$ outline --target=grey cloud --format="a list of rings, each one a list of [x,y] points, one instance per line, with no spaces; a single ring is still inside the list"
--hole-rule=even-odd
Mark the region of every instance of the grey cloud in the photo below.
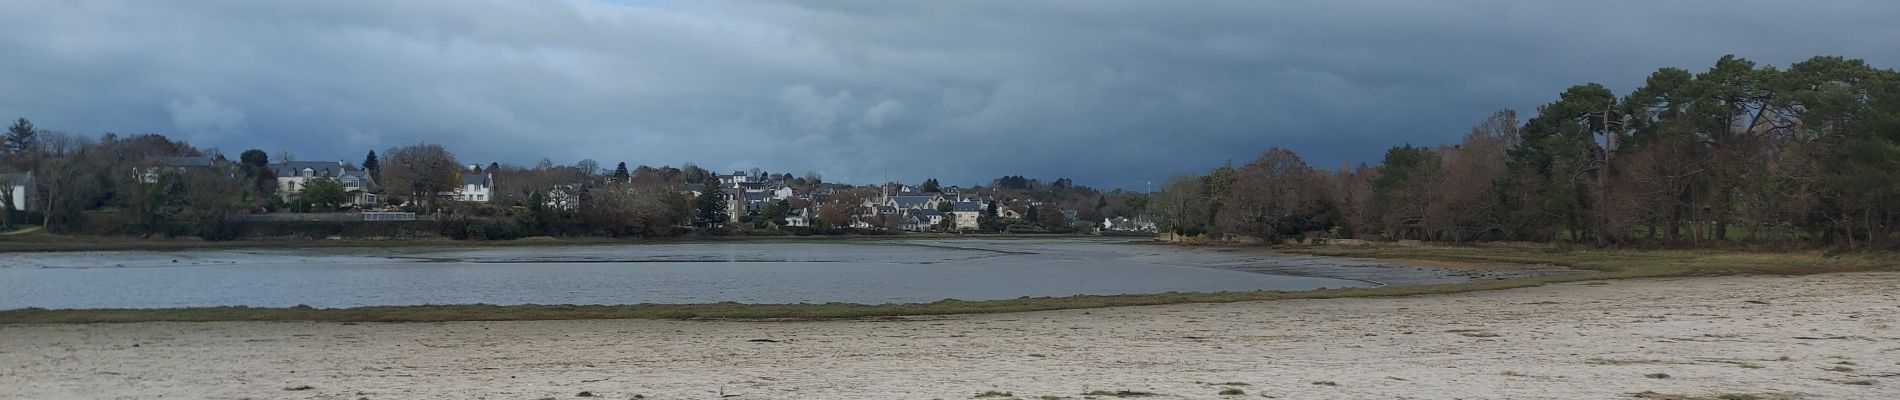
[[[367,150],[423,141],[445,144],[467,161],[527,163],[543,158],[659,165],[690,161],[718,169],[817,170],[838,181],[941,179],[967,185],[1005,174],[1072,178],[1099,186],[1138,188],[1178,172],[1203,170],[1226,160],[1245,162],[1271,146],[1289,147],[1319,166],[1375,159],[1393,144],[1448,142],[1499,107],[1529,113],[1568,85],[1595,81],[1628,91],[1658,66],[1702,69],[1725,53],[1782,65],[1816,55],[1846,55],[1889,67],[1896,65],[1900,4],[1884,1],[1775,2],[1761,1],[1617,1],[1577,4],[1515,1],[1181,2],[1116,1],[976,2],[935,1],[699,2],[336,1],[332,2],[19,0],[0,9],[0,111],[68,132],[162,132],[233,152],[249,147],[291,151],[303,158],[358,158]]]
[[[170,114],[172,124],[183,129],[195,132],[226,132],[241,128],[244,122],[244,113],[236,109],[206,97],[197,97],[188,101],[173,100],[166,103],[165,108]]]

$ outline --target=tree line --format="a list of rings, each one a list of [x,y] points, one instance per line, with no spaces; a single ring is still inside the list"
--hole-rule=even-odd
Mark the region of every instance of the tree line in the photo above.
[[[0,229],[20,224],[36,224],[56,232],[231,238],[234,233],[231,222],[235,214],[292,211],[326,211],[345,207],[347,194],[333,176],[317,176],[288,199],[280,194],[277,165],[294,160],[289,152],[279,152],[276,159],[261,149],[245,150],[233,161],[216,149],[201,149],[154,132],[121,136],[112,132],[97,136],[78,135],[35,127],[29,120],[20,117],[7,127],[0,151]],[[382,184],[363,189],[383,194],[390,204],[412,204],[410,209],[432,209],[437,198],[460,184],[460,167],[452,155],[439,145],[420,144],[387,149],[387,160],[380,160],[372,150],[362,165]],[[180,159],[199,159],[204,161],[179,166]],[[16,204],[19,198],[27,199],[27,204]]]
[[[1594,82],[1570,87],[1524,122],[1512,110],[1499,111],[1471,129],[1457,145],[1392,147],[1378,165],[1344,165],[1329,171],[1309,166],[1292,151],[1276,148],[1243,165],[1174,177],[1155,195],[1150,208],[1163,228],[1181,234],[1241,235],[1275,241],[1298,237],[1366,238],[1391,240],[1564,242],[1603,245],[1701,246],[1740,242],[1777,245],[1823,245],[1862,249],[1894,246],[1900,217],[1900,73],[1842,57],[1816,57],[1782,69],[1727,55],[1703,72],[1663,67],[1650,75],[1643,86],[1621,96]]]
[[[356,167],[370,176],[367,186],[345,188],[337,177],[320,173],[289,186],[279,179],[285,164],[299,161],[291,152],[250,149],[229,160],[219,149],[203,149],[157,134],[85,136],[38,128],[22,117],[9,126],[0,145],[0,230],[18,223],[35,224],[57,233],[195,237],[226,240],[240,236],[240,214],[326,212],[353,209],[394,209],[432,215],[445,237],[505,239],[529,236],[673,236],[687,233],[794,234],[878,233],[896,231],[901,221],[872,212],[866,201],[877,199],[882,188],[828,183],[815,171],[798,176],[759,170],[742,171],[747,180],[765,180],[802,194],[751,210],[730,208],[728,188],[719,182],[721,174],[687,163],[680,167],[618,164],[609,169],[590,159],[563,166],[544,159],[530,166],[499,164],[467,166],[443,146],[424,143],[368,152]],[[1064,219],[1057,208],[1075,209],[1084,222],[1103,215],[1132,216],[1139,212],[1136,192],[1102,192],[1058,178],[1052,185],[1018,175],[962,190],[1011,205],[1023,217],[1003,219],[992,206],[983,219],[983,231],[1070,232],[1085,230],[1085,224]],[[466,174],[493,175],[493,195],[484,201],[451,201]],[[941,192],[947,189],[933,177],[918,187],[924,192]],[[27,191],[30,204],[12,204],[15,190]],[[806,218],[810,226],[793,226],[788,219],[798,213]],[[375,195],[376,204],[358,204],[363,194]],[[203,162],[178,165],[182,157]]]
[[[1730,56],[1701,72],[1665,67],[1651,74],[1643,86],[1620,96],[1598,83],[1572,86],[1524,122],[1512,110],[1499,111],[1475,126],[1456,145],[1391,147],[1379,163],[1314,168],[1290,150],[1273,148],[1245,164],[1174,177],[1155,194],[1096,190],[1063,178],[1047,182],[1011,174],[961,191],[992,200],[981,223],[985,231],[1058,232],[1083,231],[1100,218],[1150,215],[1163,229],[1182,234],[1240,235],[1272,240],[1307,237],[1696,246],[1736,242],[1876,248],[1893,246],[1900,217],[1900,75],[1850,58],[1816,57],[1781,69]],[[369,152],[361,164],[378,184],[369,188],[388,205],[451,216],[451,236],[512,237],[531,235],[666,236],[694,230],[779,229],[794,210],[806,210],[815,230],[834,230],[867,225],[890,227],[863,204],[882,188],[827,184],[816,172],[798,176],[754,170],[747,173],[810,194],[825,185],[827,197],[776,202],[754,212],[728,209],[716,172],[697,167],[602,166],[591,159],[563,166],[545,160],[532,166],[490,164],[470,170],[440,145],[420,144]],[[315,180],[297,196],[281,196],[273,166],[295,157],[287,152],[244,151],[237,160],[156,134],[86,136],[39,129],[23,118],[9,125],[0,143],[0,172],[32,171],[31,187],[0,183],[0,224],[21,223],[12,191],[31,190],[35,222],[53,231],[227,237],[234,214],[337,209],[347,195],[331,181]],[[462,182],[463,173],[494,174],[494,197],[481,204],[441,200]],[[182,155],[219,159],[216,169],[161,169],[153,160]],[[931,178],[921,185],[927,191],[951,190]],[[20,179],[21,174],[0,174],[0,181]]]

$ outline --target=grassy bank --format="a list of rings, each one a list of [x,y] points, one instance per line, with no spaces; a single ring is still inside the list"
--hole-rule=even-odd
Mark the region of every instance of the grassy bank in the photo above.
[[[0,311],[0,324],[145,322],[152,321],[325,321],[348,322],[420,322],[474,320],[657,319],[817,319],[1016,312],[1171,304],[1424,295],[1518,288],[1585,280],[1742,274],[1804,274],[1859,271],[1900,271],[1894,254],[1855,254],[1830,256],[1819,253],[1749,253],[1714,251],[1613,251],[1599,250],[1553,251],[1455,247],[1359,247],[1329,246],[1281,248],[1283,252],[1327,256],[1469,262],[1558,265],[1604,272],[1600,274],[1545,276],[1450,284],[1337,289],[1291,292],[1176,293],[973,301],[948,300],[922,304],[865,305],[840,303],[824,304],[745,304],[529,305],[448,305],[360,307],[348,309],[219,307],[163,309],[44,310],[32,309]]]
[[[1598,279],[1680,276],[1703,276],[1745,274],[1806,274],[1855,271],[1900,270],[1900,254],[1880,252],[1831,255],[1818,251],[1796,252],[1751,252],[1720,250],[1562,250],[1449,246],[1296,246],[1277,249],[1287,253],[1340,257],[1485,263],[1553,265],[1604,272],[1589,278]]]

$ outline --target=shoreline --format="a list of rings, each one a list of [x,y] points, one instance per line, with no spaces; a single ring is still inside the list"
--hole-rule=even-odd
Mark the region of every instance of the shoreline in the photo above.
[[[1443,284],[1392,285],[1367,288],[1345,288],[1302,291],[1276,291],[1091,295],[972,301],[944,300],[935,302],[871,305],[844,303],[812,304],[751,304],[729,303],[595,305],[490,305],[476,304],[354,307],[350,308],[273,307],[210,307],[138,309],[29,309],[0,310],[0,326],[24,324],[245,321],[415,322],[614,319],[681,320],[821,320],[1003,313],[1200,303],[1228,303],[1281,300],[1397,297],[1490,291],[1584,281],[1644,278],[1742,275],[1806,275],[1827,273],[1900,270],[1890,253],[1829,256],[1816,253],[1749,253],[1710,251],[1574,251],[1558,253],[1539,251],[1486,249],[1480,252],[1454,248],[1349,248],[1330,246],[1272,249],[1279,253],[1400,260],[1413,259],[1532,265],[1553,265],[1598,273],[1539,275]]]
[[[756,304],[725,302],[720,303],[593,305],[549,304],[496,305],[470,304],[353,307],[345,308],[224,306],[220,307],[88,309],[53,309],[33,308],[0,310],[0,326],[16,325],[169,322],[284,321],[345,322],[551,321],[556,320],[731,320],[771,321],[852,320],[900,317],[993,314],[1184,304],[1213,304],[1285,300],[1415,296],[1522,288],[1588,279],[1525,279],[1450,284],[1389,286],[1291,291],[1216,292],[1178,292],[1149,294],[1087,295],[968,301],[949,299],[926,303],[898,303],[871,305],[852,303],[798,304]]]
[[[1640,279],[1556,284],[1536,288],[1398,297],[1166,305],[1020,313],[835,320],[609,320],[394,323],[268,322],[0,325],[0,363],[18,391],[0,392],[0,398],[576,398],[581,391],[599,398],[966,398],[992,391],[1014,398],[1115,398],[1114,394],[1152,393],[1152,398],[1233,399],[1232,388],[1251,398],[1465,398],[1829,399],[1880,398],[1891,391],[1900,369],[1885,341],[1900,334],[1894,314],[1900,271],[1817,275]]]

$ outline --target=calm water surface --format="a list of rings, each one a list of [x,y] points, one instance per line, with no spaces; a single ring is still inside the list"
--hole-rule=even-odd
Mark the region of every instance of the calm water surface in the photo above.
[[[346,307],[372,305],[466,304],[595,304],[736,302],[753,303],[920,303],[950,298],[972,300],[1087,294],[1285,290],[1369,286],[1366,281],[1263,273],[1200,266],[1256,262],[1211,251],[1124,243],[1106,240],[943,240],[935,241],[674,244],[468,249],[360,249],[151,251],[0,254],[0,308],[150,308],[221,305]]]

